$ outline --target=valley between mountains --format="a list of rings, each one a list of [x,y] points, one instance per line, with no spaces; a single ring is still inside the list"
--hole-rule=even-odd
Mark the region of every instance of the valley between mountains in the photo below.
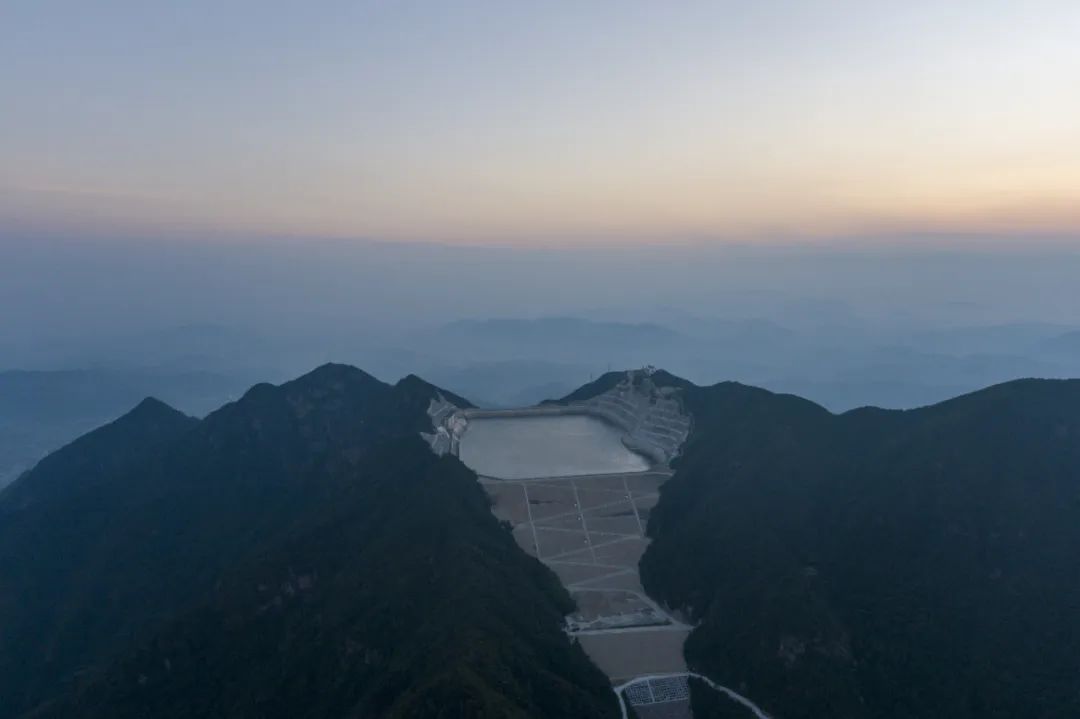
[[[1075,715],[1074,659],[1080,652],[1080,577],[1073,558],[1080,543],[1080,381],[1019,380],[909,412],[866,408],[835,415],[806,400],[733,383],[701,387],[659,370],[608,373],[566,397],[509,413],[491,412],[411,375],[391,386],[349,365],[327,365],[283,385],[261,384],[199,421],[152,399],[50,455],[0,493],[0,717],[651,717],[1035,717]]]

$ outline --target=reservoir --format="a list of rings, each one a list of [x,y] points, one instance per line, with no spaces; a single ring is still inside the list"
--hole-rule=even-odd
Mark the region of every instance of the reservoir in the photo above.
[[[645,471],[651,465],[644,457],[626,448],[621,441],[621,430],[599,419],[583,414],[472,418],[460,440],[459,453],[460,460],[479,474],[506,479],[515,479]]]

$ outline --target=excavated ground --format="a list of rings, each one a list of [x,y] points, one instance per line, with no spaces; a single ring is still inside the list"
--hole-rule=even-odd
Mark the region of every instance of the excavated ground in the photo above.
[[[682,646],[692,627],[644,594],[637,565],[649,541],[644,532],[661,485],[672,475],[668,465],[690,432],[690,421],[673,390],[654,387],[649,379],[629,374],[626,380],[607,392],[581,403],[514,410],[462,410],[446,403],[433,403],[430,410],[437,432],[426,437],[436,452],[455,454],[480,474],[480,481],[491,498],[493,514],[510,524],[518,545],[553,569],[577,603],[577,610],[567,618],[567,631],[614,683],[622,701],[645,717],[690,717],[689,702]],[[470,426],[481,427],[479,443],[470,444]],[[603,421],[603,432],[591,425]],[[481,424],[498,419],[502,425]]]
[[[643,473],[541,478],[518,480],[481,479],[483,485],[493,500],[493,513],[511,524],[516,541],[526,551],[546,563],[557,575],[577,602],[577,610],[567,618],[567,630],[615,683],[643,674],[686,671],[681,648],[690,627],[651,600],[643,591],[637,565],[648,541],[644,534],[649,512],[657,501],[659,486],[670,476],[664,471],[651,471]]]

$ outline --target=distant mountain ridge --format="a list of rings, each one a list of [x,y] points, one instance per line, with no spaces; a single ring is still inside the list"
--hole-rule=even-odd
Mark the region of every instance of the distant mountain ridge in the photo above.
[[[546,317],[533,319],[514,318],[455,321],[423,334],[423,341],[473,360],[524,360],[593,365],[598,361],[619,360],[623,362],[643,359],[663,348],[680,344],[686,339],[676,331],[655,324],[588,320],[575,317]]]
[[[1074,357],[1080,357],[1080,331],[1074,331],[1061,334],[1044,341],[1042,347],[1051,352],[1058,353]]]
[[[591,343],[624,345],[668,341],[679,336],[677,332],[656,324],[588,320],[574,317],[546,317],[534,319],[509,318],[505,319],[461,320],[446,325],[445,330],[468,340],[528,341],[583,340]]]

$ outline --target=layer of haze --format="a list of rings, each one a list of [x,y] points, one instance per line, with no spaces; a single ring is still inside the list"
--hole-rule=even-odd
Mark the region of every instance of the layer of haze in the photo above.
[[[369,349],[419,351],[445,365],[486,359],[562,359],[600,369],[608,363],[675,361],[672,369],[698,363],[693,379],[763,381],[759,374],[733,371],[723,360],[748,348],[788,376],[812,370],[793,356],[754,343],[779,331],[799,333],[833,353],[904,344],[925,351],[915,332],[1041,324],[1045,336],[1080,328],[1080,242],[1042,247],[995,247],[968,239],[966,245],[957,237],[893,238],[888,245],[699,245],[575,248],[464,247],[418,243],[293,240],[232,242],[187,240],[163,242],[0,236],[0,369],[82,368],[93,364],[147,366],[167,360],[188,369],[213,369],[196,361],[179,361],[204,351],[205,337],[194,336],[191,347],[152,340],[181,328],[218,328],[236,350],[231,364],[275,368],[287,376],[328,360],[363,362]],[[540,337],[514,334],[510,327],[451,326],[461,320],[569,318],[632,325],[631,336]],[[729,345],[695,350],[676,343],[664,331],[703,337],[724,323],[768,323],[770,331]],[[405,360],[384,370],[389,380],[424,367]],[[1021,355],[1026,346],[1004,342],[993,351]],[[984,344],[965,348],[962,336],[954,344],[966,354],[986,351]],[[814,362],[829,367],[826,354]]]
[[[608,369],[655,364],[699,383],[735,380],[805,396],[837,411],[865,404],[909,408],[1021,376],[1080,376],[1080,4],[1072,0],[733,2],[480,2],[208,0],[0,0],[0,486],[50,451],[153,394],[189,413],[204,414],[259,381],[282,381],[326,361],[350,362],[390,381],[411,371],[484,405],[519,406],[564,394]]]
[[[721,237],[822,236],[920,232],[1062,233],[1080,228],[1080,4],[1072,0],[733,2],[392,2],[380,0],[317,3],[108,0],[7,0],[0,5],[0,229],[140,236],[209,232],[531,244]]]
[[[0,487],[47,452],[124,412],[148,394],[196,415],[208,412],[260,381],[284,381],[327,361],[348,362],[390,381],[412,372],[483,405],[520,406],[563,395],[609,369],[655,364],[699,383],[733,380],[805,396],[837,411],[866,404],[915,407],[1016,377],[1080,377],[1080,238],[1032,246],[991,244],[969,237],[897,237],[841,244],[725,244],[560,248],[454,246],[405,242],[170,238],[163,241],[0,235]]]

